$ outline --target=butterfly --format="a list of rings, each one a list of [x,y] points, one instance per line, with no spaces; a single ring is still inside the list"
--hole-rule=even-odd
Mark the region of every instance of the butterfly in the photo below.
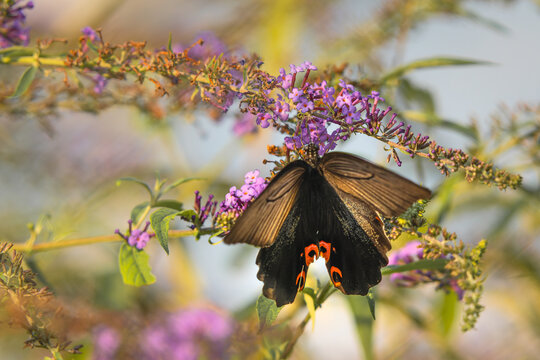
[[[236,221],[230,232],[224,239],[225,244],[245,243],[261,247],[256,260],[259,269],[257,277],[264,282],[263,293],[267,298],[275,300],[277,307],[293,302],[297,293],[304,288],[309,265],[319,257],[324,258],[330,279],[334,286],[346,294],[367,295],[369,288],[381,282],[381,268],[388,264],[386,253],[392,248],[385,232],[382,217],[394,217],[401,214],[418,199],[428,199],[431,194],[429,190],[412,182],[393,172],[351,154],[340,152],[330,152],[319,158],[316,146],[305,148],[304,160],[296,160],[285,166],[272,180],[265,189],[247,208]]]

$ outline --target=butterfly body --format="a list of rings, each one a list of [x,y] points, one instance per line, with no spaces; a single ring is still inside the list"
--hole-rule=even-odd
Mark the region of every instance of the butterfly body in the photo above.
[[[385,169],[349,154],[334,152],[326,155],[321,159],[312,157],[292,162],[279,172],[263,192],[238,219],[230,234],[225,237],[225,243],[244,242],[262,247],[256,261],[259,266],[258,279],[264,282],[263,293],[267,297],[275,300],[278,306],[293,302],[297,292],[303,289],[309,265],[319,257],[324,258],[332,284],[346,294],[366,295],[369,289],[381,281],[380,268],[387,264],[386,252],[391,249],[380,215],[397,216],[416,200],[429,195],[429,191]],[[390,181],[400,180],[405,189],[414,190],[396,205],[379,205],[378,201],[384,201],[386,188],[390,188],[390,195],[394,196],[401,191],[392,191],[391,185],[381,184],[385,174],[391,177]]]

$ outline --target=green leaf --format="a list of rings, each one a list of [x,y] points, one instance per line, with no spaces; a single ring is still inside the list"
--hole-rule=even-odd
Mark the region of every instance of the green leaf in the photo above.
[[[437,58],[431,58],[418,60],[391,70],[382,76],[380,80],[383,84],[391,80],[398,79],[402,77],[406,74],[411,72],[417,69],[438,67],[447,66],[479,65],[485,65],[492,64],[492,62],[469,59],[439,57]]]
[[[375,298],[373,289],[369,289],[368,293],[365,297],[368,304],[371,315],[373,320],[376,320],[375,313]]]
[[[31,66],[24,71],[18,82],[14,92],[11,96],[12,97],[18,97],[24,94],[28,89],[32,83],[37,73],[38,69],[39,68],[35,66]]]
[[[134,223],[138,223],[140,217],[145,210],[146,210],[150,203],[147,201],[137,205],[132,209],[131,213],[130,218],[133,222]]]
[[[171,220],[182,213],[173,209],[165,208],[160,208],[150,215],[151,226],[155,233],[161,245],[167,254],[169,254],[168,243],[168,233]]]
[[[388,275],[394,273],[398,273],[413,270],[436,270],[443,269],[446,264],[447,264],[449,260],[443,259],[436,259],[430,260],[426,259],[422,259],[415,262],[403,265],[391,265],[384,267],[381,271],[381,275]]]
[[[172,52],[172,34],[170,31],[169,34],[167,48],[169,52]]]
[[[153,205],[153,207],[163,207],[173,209],[178,211],[182,211],[183,209],[183,204],[175,200],[162,200],[155,202]]]
[[[316,298],[315,293],[313,290],[314,289],[306,288],[303,290],[310,290],[312,291],[304,291],[303,293],[306,306],[310,315],[311,322],[312,326],[312,330],[314,330],[315,326],[315,322],[316,304],[315,305]]]
[[[510,33],[509,28],[498,22],[492,19],[485,17],[479,15],[475,13],[470,11],[461,10],[459,15],[469,19],[487,27],[491,28],[493,30],[498,31],[502,33]]]
[[[134,182],[143,186],[147,191],[150,195],[152,199],[153,197],[153,193],[149,185],[147,184],[143,181],[139,179],[132,177],[122,177],[116,181],[116,185],[118,186],[121,185],[122,182]]]
[[[362,298],[361,296],[350,295],[345,297],[348,303],[350,309],[353,316],[357,334],[360,344],[361,342],[364,353],[364,359],[369,360],[374,359],[373,340],[373,320],[369,306]]]
[[[206,180],[203,178],[199,178],[195,177],[193,178],[182,178],[176,181],[170,185],[165,188],[161,193],[164,194],[173,189],[184,183],[195,180]]]
[[[456,122],[440,118],[436,114],[427,112],[412,111],[402,111],[401,114],[404,118],[410,119],[416,122],[423,123],[428,125],[437,126],[443,127],[457,132],[463,135],[467,136],[476,141],[478,140],[478,132],[474,127],[462,125]]]
[[[262,293],[257,300],[256,305],[257,314],[259,319],[259,331],[261,331],[265,326],[270,325],[277,317],[281,308],[278,308],[274,300],[269,299],[265,297]]]
[[[439,318],[440,320],[440,329],[443,339],[447,339],[453,327],[455,322],[458,305],[459,304],[457,296],[455,292],[451,291],[447,293],[443,293],[443,298],[438,307]]]
[[[151,273],[151,268],[149,264],[149,255],[145,252],[137,249],[136,247],[130,246],[126,243],[123,243],[120,249],[119,258],[120,271],[122,275],[123,282],[128,285],[139,286],[153,284],[156,280],[155,276]]]

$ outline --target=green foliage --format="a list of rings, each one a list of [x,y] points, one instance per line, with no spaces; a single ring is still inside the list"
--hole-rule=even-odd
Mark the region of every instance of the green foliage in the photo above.
[[[478,65],[483,65],[490,64],[489,62],[469,59],[465,59],[441,57],[437,57],[435,58],[431,58],[418,60],[407,64],[403,65],[391,70],[382,76],[380,80],[382,84],[394,80],[398,79],[411,72],[418,69],[439,67],[448,66]]]
[[[127,244],[128,243],[123,243],[119,252],[119,262],[120,270],[124,283],[128,285],[138,286],[149,285],[155,282],[156,280],[155,276],[151,273],[151,268],[149,264],[149,255],[145,252]]]
[[[387,266],[381,270],[382,275],[389,275],[394,273],[398,273],[405,272],[413,270],[440,270],[445,268],[449,261],[445,259],[422,259],[414,262],[403,265],[391,265]]]
[[[18,82],[12,97],[18,97],[22,95],[27,92],[31,85],[39,69],[35,66],[29,66],[24,72],[20,78]]]
[[[167,254],[169,254],[168,239],[168,234],[170,223],[177,216],[189,218],[198,215],[192,210],[178,211],[174,209],[168,208],[161,208],[152,213],[150,217],[151,226],[155,233],[161,245]]]
[[[373,345],[373,338],[374,322],[375,318],[374,313],[374,304],[373,309],[368,296],[368,302],[364,301],[363,297],[359,296],[348,296],[346,299],[353,318],[359,342],[361,343],[364,354],[364,358],[367,360],[375,359],[375,355]]]
[[[137,223],[140,221],[142,216],[149,207],[150,206],[150,202],[146,201],[144,202],[139,204],[135,206],[132,210],[130,215],[130,219],[135,223]]]
[[[270,326],[274,322],[278,315],[281,309],[277,307],[275,301],[267,298],[261,294],[258,298],[256,304],[256,308],[257,314],[259,321],[259,331],[263,330],[266,326]]]

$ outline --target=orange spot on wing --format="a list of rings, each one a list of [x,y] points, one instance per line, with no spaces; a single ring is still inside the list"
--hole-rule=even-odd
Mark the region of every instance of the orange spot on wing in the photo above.
[[[303,289],[305,285],[306,275],[305,271],[301,271],[298,275],[296,280],[296,284],[298,287],[298,291],[304,290]]]
[[[315,244],[311,244],[304,248],[306,262],[306,266],[309,266],[318,256],[319,250],[317,245]]]
[[[330,258],[330,254],[331,244],[324,241],[319,241],[319,256],[324,258],[326,262],[328,262]]]
[[[340,269],[334,266],[333,265],[330,269],[330,276],[332,283],[333,281],[334,286],[339,288],[341,285],[342,273]]]

